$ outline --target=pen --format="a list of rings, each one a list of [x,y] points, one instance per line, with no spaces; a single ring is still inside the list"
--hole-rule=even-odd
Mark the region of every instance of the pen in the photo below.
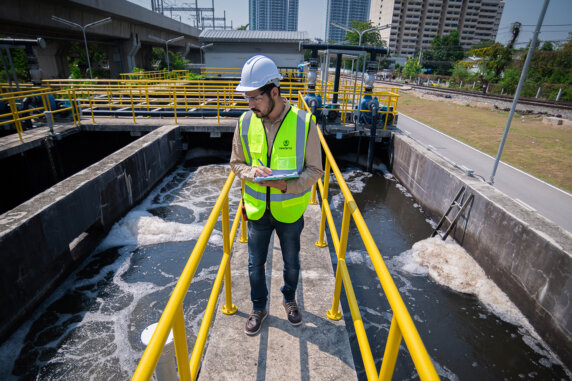
[[[260,159],[258,159],[259,163],[264,167],[264,165]]]

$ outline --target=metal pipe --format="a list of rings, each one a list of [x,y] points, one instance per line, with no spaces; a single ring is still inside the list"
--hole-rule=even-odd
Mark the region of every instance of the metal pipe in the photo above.
[[[387,49],[385,48],[370,46],[357,46],[353,45],[333,44],[323,44],[307,43],[303,43],[301,48],[313,50],[314,49],[328,50],[330,49],[334,50],[359,51],[366,51],[371,53],[373,52],[383,54],[387,54]]]
[[[514,115],[518,101],[519,96],[526,78],[526,76],[534,50],[539,32],[548,6],[549,0],[545,0],[531,41],[529,49],[521,75],[513,101],[500,145],[498,151],[493,167],[489,182],[491,185],[494,184],[494,177],[496,173],[500,159],[508,133],[512,119]]]
[[[370,139],[368,151],[367,169],[368,173],[372,171],[372,167],[375,147],[376,132],[377,126],[377,114],[378,110],[375,102],[371,102],[370,110],[372,114],[371,116]]]
[[[338,53],[336,57],[337,58],[336,63],[335,73],[335,77],[333,93],[333,99],[331,103],[336,104],[338,100],[339,85],[341,70],[342,58],[342,54]]]

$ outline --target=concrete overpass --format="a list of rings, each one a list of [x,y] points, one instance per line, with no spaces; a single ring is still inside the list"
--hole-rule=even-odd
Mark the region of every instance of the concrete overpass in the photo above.
[[[88,28],[86,32],[88,43],[96,43],[106,52],[112,77],[117,77],[119,73],[130,72],[134,66],[150,69],[150,59],[153,46],[164,47],[164,45],[149,38],[151,34],[165,41],[182,35],[184,39],[170,44],[169,49],[183,51],[187,58],[198,62],[200,55],[197,47],[200,30],[124,0],[29,0],[4,2],[0,16],[0,34],[5,37],[20,38],[32,38],[43,37],[47,44],[45,49],[35,48],[43,79],[68,77],[69,73],[68,64],[66,60],[70,47],[69,41],[84,42],[81,30],[67,26],[51,19],[55,16],[83,25],[108,17],[112,18],[111,22],[104,25]]]

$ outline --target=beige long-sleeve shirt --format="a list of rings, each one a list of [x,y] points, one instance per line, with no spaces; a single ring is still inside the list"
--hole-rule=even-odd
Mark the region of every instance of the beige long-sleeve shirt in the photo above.
[[[323,174],[321,147],[319,140],[317,129],[317,125],[311,120],[306,144],[305,161],[304,169],[298,178],[286,180],[287,186],[286,193],[302,193],[309,189]],[[232,145],[232,150],[230,162],[231,168],[238,177],[245,180],[252,181],[255,175],[255,167],[246,163],[240,135],[239,123],[237,122]],[[291,107],[285,98],[281,98],[285,105],[284,109],[279,117],[273,122],[267,117],[262,118],[263,125],[265,129],[267,140],[267,146],[271,147],[275,137],[286,115],[290,110]]]

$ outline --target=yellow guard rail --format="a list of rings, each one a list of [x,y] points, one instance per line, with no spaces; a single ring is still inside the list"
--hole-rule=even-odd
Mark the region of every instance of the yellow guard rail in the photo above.
[[[326,314],[329,319],[338,320],[343,316],[338,308],[342,284],[345,289],[366,373],[368,380],[390,380],[393,373],[401,341],[404,340],[421,380],[435,380],[439,378],[411,318],[376,245],[329,149],[324,137],[318,128],[319,137],[326,156],[324,180],[318,181],[322,203],[322,215],[318,240],[315,245],[324,246],[325,223],[327,220],[338,260],[332,307]],[[223,280],[225,285],[225,302],[222,308],[224,314],[235,314],[236,306],[232,305],[230,259],[230,255],[241,218],[239,203],[231,229],[229,226],[230,220],[228,195],[236,175],[231,172],[214,206],[160,319],[153,336],[142,357],[132,379],[137,380],[147,380],[151,378],[169,333],[172,328],[180,380],[196,380],[206,341]],[[378,374],[369,344],[345,260],[348,233],[351,216],[353,218],[373,264],[381,285],[392,309],[393,316],[382,364]],[[223,255],[189,362],[188,350],[182,304],[214,227],[220,215],[222,215]],[[344,209],[340,234],[338,235],[327,199],[330,175],[332,170],[344,196]],[[246,242],[246,226],[243,222],[240,242]],[[298,100],[301,107],[308,109],[300,93]],[[313,186],[311,202],[315,202],[316,185]]]
[[[325,224],[327,220],[337,258],[336,280],[332,305],[332,309],[327,312],[327,317],[333,320],[340,320],[342,315],[338,308],[342,283],[345,290],[365,370],[368,380],[391,380],[397,358],[401,340],[404,340],[421,380],[435,380],[439,378],[411,317],[387,268],[356,203],[339,169],[323,135],[318,127],[319,136],[326,158],[324,177],[324,181],[319,180],[318,184],[322,201],[322,211],[320,224],[319,237],[315,245],[323,247],[327,245],[324,240]],[[350,217],[354,220],[385,294],[392,309],[393,316],[380,371],[378,375],[365,329],[348,270],[345,259],[349,231]],[[344,197],[344,207],[340,234],[338,235],[328,201],[329,180],[332,171]],[[299,95],[299,106],[309,111],[309,107]]]

